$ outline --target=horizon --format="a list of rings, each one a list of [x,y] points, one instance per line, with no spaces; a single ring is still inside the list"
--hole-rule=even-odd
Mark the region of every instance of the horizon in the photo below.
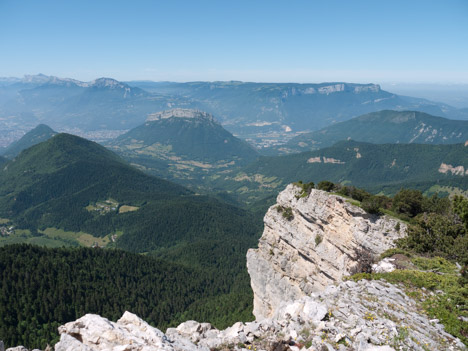
[[[353,1],[298,1],[288,4],[278,1],[237,2],[230,3],[205,0],[194,2],[181,0],[169,2],[140,1],[136,3],[113,1],[67,3],[55,0],[18,2],[7,0],[0,3],[0,44],[4,53],[0,59],[0,77],[20,77],[32,72],[87,81],[100,77],[111,77],[120,81],[143,80],[181,82],[204,81],[231,81],[285,83],[346,82],[384,84],[468,84],[468,49],[464,43],[468,42],[468,2],[461,0],[431,3],[419,0],[408,3],[402,0],[386,3],[365,0]]]
[[[440,82],[436,81],[432,82],[411,82],[389,81],[374,81],[362,82],[341,80],[327,81],[305,81],[301,82],[297,81],[278,81],[274,80],[268,81],[240,80],[236,79],[222,80],[165,80],[143,79],[134,79],[122,80],[109,76],[97,76],[87,80],[83,80],[70,76],[62,76],[54,74],[46,74],[42,72],[36,73],[28,73],[18,76],[0,76],[0,79],[24,79],[27,77],[42,76],[52,78],[75,80],[84,83],[89,83],[99,79],[112,79],[123,83],[140,82],[165,83],[188,83],[205,82],[209,83],[224,82],[238,82],[243,83],[266,84],[328,84],[343,83],[341,84],[380,85],[390,86],[429,87],[436,86],[440,87],[463,86],[468,86],[468,83],[444,82]]]

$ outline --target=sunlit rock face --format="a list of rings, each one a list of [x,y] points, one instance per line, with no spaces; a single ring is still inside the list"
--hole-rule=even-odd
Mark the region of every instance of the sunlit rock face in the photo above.
[[[322,191],[313,189],[308,196],[301,197],[301,188],[292,184],[278,195],[277,203],[269,209],[264,219],[265,228],[257,249],[250,249],[247,255],[247,265],[251,280],[251,285],[254,292],[254,315],[259,319],[271,317],[282,302],[295,300],[314,292],[320,291],[330,284],[341,281],[357,263],[356,249],[364,249],[375,256],[394,246],[393,241],[403,236],[407,227],[394,218],[367,214],[364,210],[348,202],[345,198]],[[286,216],[286,211],[291,211],[292,216]]]

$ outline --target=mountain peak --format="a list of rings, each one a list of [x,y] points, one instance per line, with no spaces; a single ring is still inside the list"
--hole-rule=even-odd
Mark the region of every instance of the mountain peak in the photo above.
[[[131,88],[126,84],[118,81],[112,78],[107,78],[103,77],[101,78],[95,79],[95,80],[91,82],[89,86],[92,87],[96,87],[100,88],[104,87],[114,89]]]
[[[210,114],[206,112],[194,109],[174,108],[176,109],[167,110],[151,114],[148,115],[147,121],[153,121],[166,119],[173,118],[183,118],[204,119],[208,120],[211,122],[215,122],[214,117]]]
[[[8,158],[13,158],[17,156],[21,151],[37,144],[45,141],[58,134],[48,126],[44,124],[40,124],[25,134],[24,136],[7,147],[3,153],[4,156]]]

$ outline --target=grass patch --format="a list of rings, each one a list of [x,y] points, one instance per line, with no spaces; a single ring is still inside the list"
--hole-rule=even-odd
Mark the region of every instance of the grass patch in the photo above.
[[[61,229],[53,228],[48,228],[40,232],[48,238],[57,240],[62,241],[68,241],[75,242],[81,246],[92,247],[96,242],[100,246],[106,246],[110,241],[109,237],[94,237],[93,235],[83,232],[75,232],[65,231]]]
[[[393,248],[387,250],[380,255],[380,259],[383,259],[398,254],[404,255],[408,257],[412,257],[413,254],[409,251],[403,249],[397,248]]]
[[[429,258],[421,257],[416,257],[411,260],[413,264],[422,270],[427,271],[432,271],[436,272],[456,274],[457,272],[457,266],[445,259],[440,257]]]
[[[3,237],[0,237],[0,246],[4,246],[14,244],[23,244],[23,243],[49,247],[49,248],[66,247],[74,247],[79,246],[79,243],[75,240],[64,238],[52,238],[45,236],[42,232],[37,235],[32,235],[30,231],[26,229],[15,229],[14,234]]]
[[[61,229],[53,228],[47,228],[42,231],[39,231],[35,236],[28,229],[15,229],[14,234],[2,237],[0,237],[0,246],[23,243],[49,247],[49,248],[64,247],[76,247],[81,246],[90,247],[96,244],[102,247],[107,246],[111,241],[110,236],[100,237],[94,237],[93,235],[83,232],[75,232],[65,231]],[[119,232],[117,236],[121,235],[123,232]]]
[[[77,239],[80,244],[87,247],[90,247],[96,244],[102,247],[105,247],[110,241],[109,237],[108,236],[104,237],[95,237],[90,234],[86,233],[82,233]]]
[[[10,222],[10,220],[6,218],[0,218],[0,224],[6,224]]]
[[[118,214],[123,213],[137,211],[139,208],[140,207],[125,205],[124,205],[120,207],[118,212],[120,213]]]

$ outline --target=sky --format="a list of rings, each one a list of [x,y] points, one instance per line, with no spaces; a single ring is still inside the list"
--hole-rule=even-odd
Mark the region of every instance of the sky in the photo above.
[[[40,73],[88,81],[100,77],[111,77],[119,80],[192,81],[236,80],[266,82],[308,82],[341,81],[361,83],[374,82],[468,84],[468,0],[371,0],[281,0],[229,0],[206,1],[202,0],[129,1],[83,0],[54,1],[50,0],[0,0],[0,76],[5,77]]]

